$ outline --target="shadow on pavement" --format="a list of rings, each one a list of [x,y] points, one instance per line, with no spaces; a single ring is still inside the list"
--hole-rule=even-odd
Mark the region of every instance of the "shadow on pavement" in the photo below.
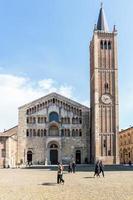
[[[88,178],[96,178],[92,176],[89,177],[82,177],[87,179]]]
[[[41,184],[39,185],[48,186],[53,186],[57,185],[57,183],[47,182]]]

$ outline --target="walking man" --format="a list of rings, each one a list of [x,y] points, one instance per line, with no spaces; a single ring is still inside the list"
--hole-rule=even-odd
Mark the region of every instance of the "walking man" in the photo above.
[[[62,164],[59,164],[58,166],[57,177],[57,181],[58,185],[59,183],[63,183],[64,185],[63,172],[64,168]]]
[[[94,178],[96,174],[97,178],[99,176],[100,177],[99,173],[100,175],[100,170],[99,159],[95,164],[94,176]]]
[[[72,172],[75,173],[76,165],[75,161],[73,161],[72,166]]]
[[[104,166],[102,162],[102,160],[99,161],[100,174],[102,171],[102,175],[104,178]]]

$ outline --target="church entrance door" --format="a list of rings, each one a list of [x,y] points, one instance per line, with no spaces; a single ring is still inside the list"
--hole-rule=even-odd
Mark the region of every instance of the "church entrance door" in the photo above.
[[[32,162],[32,153],[33,152],[29,151],[27,153],[27,161],[28,163]]]
[[[81,164],[81,151],[80,150],[76,150],[76,164]]]
[[[54,165],[58,164],[58,150],[56,149],[50,149],[50,160],[52,165]]]

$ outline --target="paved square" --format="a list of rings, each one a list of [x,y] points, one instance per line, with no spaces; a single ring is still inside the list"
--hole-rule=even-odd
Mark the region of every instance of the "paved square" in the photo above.
[[[65,185],[56,185],[56,171],[52,171],[41,169],[0,169],[0,200],[59,200],[121,200],[133,200],[133,171],[119,172],[105,172],[105,178],[99,177],[101,178],[93,178],[93,172],[78,172],[75,174],[69,174],[65,171],[64,177],[65,181]]]

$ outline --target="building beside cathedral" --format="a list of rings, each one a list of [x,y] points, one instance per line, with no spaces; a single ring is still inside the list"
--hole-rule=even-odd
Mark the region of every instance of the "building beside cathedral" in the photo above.
[[[27,104],[19,108],[18,122],[18,126],[15,127],[0,134],[0,148],[2,153],[0,159],[0,165],[13,167],[19,164],[24,164],[32,162],[32,164],[56,164],[59,162],[68,163],[74,160],[77,164],[88,163],[94,163],[98,158],[103,159],[104,163],[111,164],[119,163],[118,137],[119,125],[119,121],[118,82],[118,74],[117,51],[117,32],[114,26],[113,32],[110,32],[108,27],[103,8],[101,7],[97,24],[94,29],[92,39],[90,43],[90,109],[87,107],[81,104],[56,93],[52,93]]]
[[[129,127],[129,128],[122,130],[119,132],[119,139],[120,155],[120,163],[124,164],[133,163],[133,127]]]

